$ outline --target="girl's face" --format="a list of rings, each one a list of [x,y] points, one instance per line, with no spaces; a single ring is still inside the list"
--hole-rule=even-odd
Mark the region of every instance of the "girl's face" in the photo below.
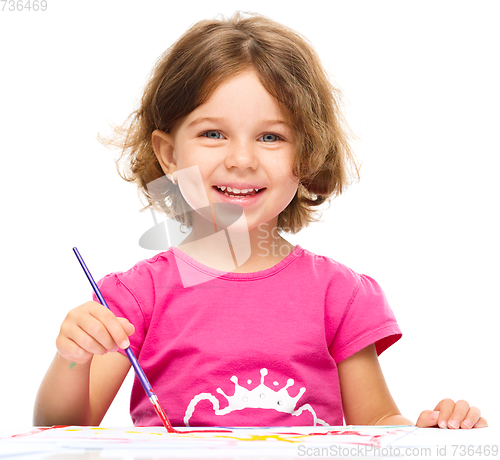
[[[220,84],[207,101],[177,123],[171,134],[153,135],[155,150],[163,169],[178,175],[181,191],[188,202],[195,209],[201,206],[193,206],[183,181],[182,170],[194,166],[198,166],[203,185],[193,195],[206,193],[209,203],[233,202],[243,207],[249,231],[260,224],[268,223],[275,227],[280,212],[284,210],[293,198],[297,190],[299,180],[292,175],[294,148],[294,133],[283,117],[277,100],[266,91],[253,71],[247,71],[231,78]],[[251,198],[228,198],[216,186],[241,190],[250,189],[262,189]]]

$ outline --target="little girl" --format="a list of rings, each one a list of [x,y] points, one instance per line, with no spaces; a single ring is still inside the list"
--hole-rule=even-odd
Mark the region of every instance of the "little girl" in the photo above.
[[[33,418],[36,425],[99,425],[131,366],[122,349],[131,346],[174,426],[231,426],[354,425],[414,425],[400,413],[386,385],[377,356],[401,338],[401,331],[380,287],[371,277],[356,273],[338,262],[289,243],[277,232],[296,233],[313,221],[316,208],[344,190],[356,169],[342,117],[337,90],[331,86],[315,52],[304,38],[287,28],[260,15],[236,15],[229,19],[200,21],[187,31],[156,63],[138,110],[112,142],[122,147],[126,168],[121,177],[139,184],[149,204],[192,230],[181,244],[135,265],[128,271],[108,275],[98,283],[111,311],[94,300],[71,310],[63,322],[56,343],[58,351],[39,389]],[[466,402],[444,399],[432,410],[423,411],[415,424],[420,427],[467,428],[488,426],[479,410]],[[162,424],[136,378],[131,395],[131,415],[135,425],[150,426]]]

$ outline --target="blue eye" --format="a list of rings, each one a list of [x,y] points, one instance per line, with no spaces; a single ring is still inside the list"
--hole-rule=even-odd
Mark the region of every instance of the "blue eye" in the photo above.
[[[262,140],[265,142],[274,142],[282,139],[278,136],[273,134],[265,134],[258,140]]]
[[[218,131],[207,131],[202,134],[202,135],[210,139],[221,139],[223,138],[222,134]]]

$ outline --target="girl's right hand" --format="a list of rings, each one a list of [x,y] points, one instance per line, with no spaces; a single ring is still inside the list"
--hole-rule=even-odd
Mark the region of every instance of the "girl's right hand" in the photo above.
[[[117,317],[107,308],[97,302],[89,301],[70,311],[62,323],[56,342],[57,350],[62,357],[77,364],[83,364],[90,361],[94,354],[103,355],[109,352],[115,352],[119,348],[126,349],[130,344],[128,337],[134,333],[135,327],[126,319]]]

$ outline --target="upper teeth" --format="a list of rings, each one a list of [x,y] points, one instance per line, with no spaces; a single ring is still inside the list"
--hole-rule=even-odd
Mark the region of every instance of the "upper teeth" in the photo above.
[[[253,191],[253,190],[257,191],[260,189],[255,188],[239,190],[239,189],[223,186],[217,186],[217,188],[223,191],[225,191],[227,188],[227,192],[234,193],[247,193]]]

